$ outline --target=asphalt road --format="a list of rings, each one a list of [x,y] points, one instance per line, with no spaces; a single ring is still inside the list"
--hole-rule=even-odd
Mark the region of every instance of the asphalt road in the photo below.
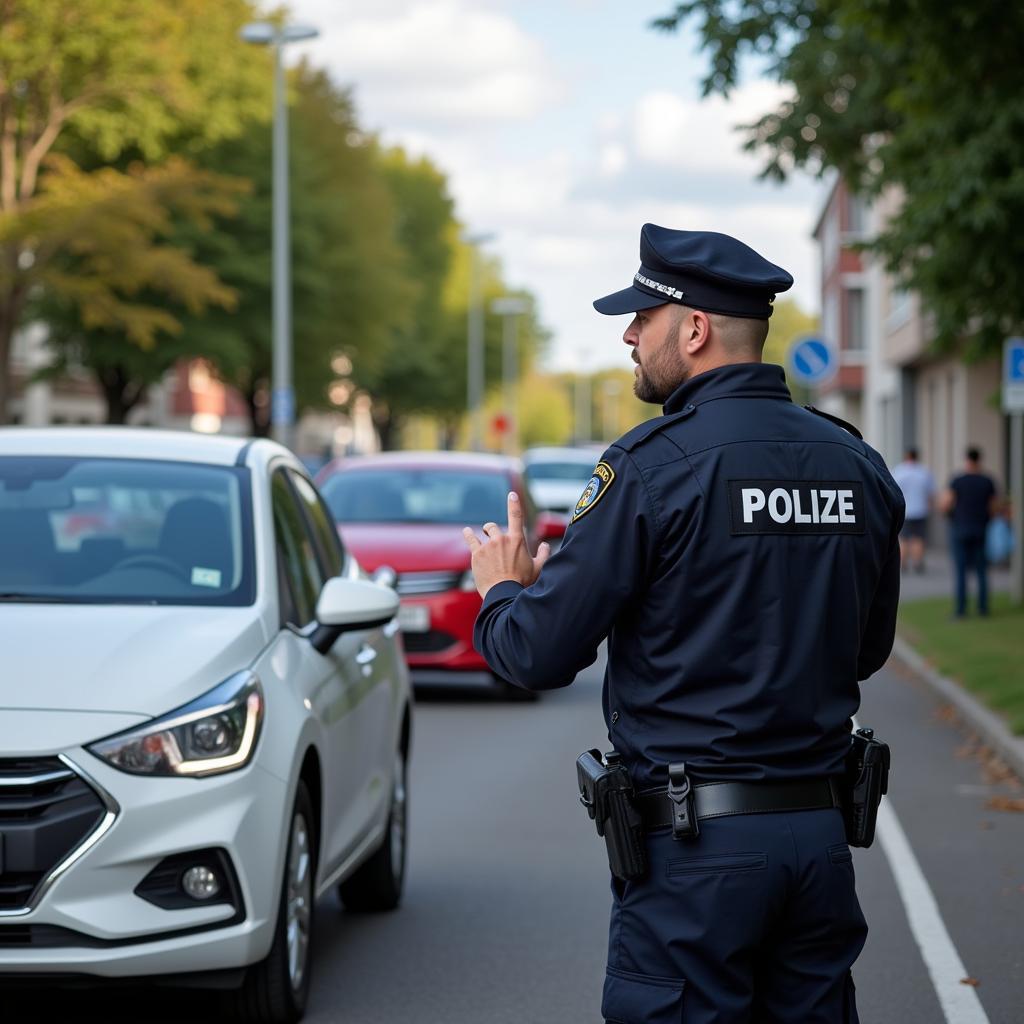
[[[411,861],[406,902],[396,913],[376,917],[344,914],[331,895],[319,905],[310,1024],[587,1024],[598,1021],[609,897],[602,845],[576,802],[573,758],[585,747],[602,744],[599,665],[566,690],[546,695],[538,705],[511,704],[442,693],[422,698],[417,709],[412,767]],[[1022,1024],[1024,1015],[1024,814],[986,806],[993,797],[1021,798],[1024,793],[972,750],[968,737],[920,683],[895,666],[866,684],[861,719],[893,745],[894,763],[890,803],[925,879],[925,889],[909,887],[906,857],[891,859],[880,843],[855,855],[861,897],[872,931],[855,973],[863,1024]],[[2,999],[4,1021],[51,1020],[215,1020],[210,995],[164,995],[136,989]],[[948,934],[953,961],[924,906],[929,890]],[[958,963],[978,987],[961,985]]]

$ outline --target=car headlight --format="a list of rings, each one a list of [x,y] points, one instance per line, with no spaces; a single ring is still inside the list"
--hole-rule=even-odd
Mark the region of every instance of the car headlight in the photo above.
[[[250,670],[238,673],[194,701],[145,725],[101,740],[88,746],[89,751],[120,770],[134,774],[168,776],[206,776],[239,769],[248,763],[255,749],[263,719],[264,699],[258,678]]]

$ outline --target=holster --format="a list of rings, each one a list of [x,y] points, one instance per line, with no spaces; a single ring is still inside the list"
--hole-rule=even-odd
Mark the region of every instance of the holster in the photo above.
[[[874,838],[878,809],[882,796],[887,792],[890,763],[890,749],[888,745],[876,739],[871,728],[860,728],[854,732],[851,738],[851,746],[847,755],[843,786],[842,801],[847,844],[854,847],[870,847]]]
[[[613,751],[602,756],[598,750],[592,749],[581,754],[576,762],[580,801],[596,825],[598,835],[605,839],[610,870],[615,877],[627,881],[642,877],[647,869],[642,820],[632,801],[634,791],[632,781],[618,754]]]

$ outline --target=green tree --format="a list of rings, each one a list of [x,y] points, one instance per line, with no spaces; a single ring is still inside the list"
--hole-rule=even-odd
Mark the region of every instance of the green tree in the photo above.
[[[449,440],[453,442],[460,420],[466,415],[468,402],[467,367],[468,307],[472,250],[453,229],[454,260],[444,288],[445,325],[436,357],[437,378],[433,411],[443,420]],[[498,298],[509,297],[523,300],[528,310],[519,316],[517,325],[518,375],[520,380],[529,374],[545,351],[551,337],[540,321],[534,296],[525,289],[511,287],[505,282],[503,268],[496,257],[480,253],[481,299],[484,311],[484,370],[485,390],[500,386],[502,381],[502,352],[504,325],[502,317],[493,312],[493,304]]]
[[[793,341],[801,336],[814,334],[818,330],[819,322],[817,317],[804,311],[795,300],[782,300],[775,302],[772,316],[769,321],[769,330],[763,353],[763,361],[786,366],[788,350]]]
[[[416,285],[407,297],[409,316],[391,332],[374,360],[359,359],[355,364],[355,381],[373,396],[373,417],[385,449],[394,446],[399,430],[409,415],[415,413],[439,414],[445,412],[441,393],[451,368],[442,350],[446,342],[446,313],[443,300],[444,283],[452,268],[455,231],[454,205],[448,193],[446,177],[427,158],[411,159],[401,148],[381,152],[378,165],[395,205],[397,239],[403,251],[402,278]]]
[[[796,167],[838,170],[854,189],[871,196],[892,188],[901,198],[900,208],[871,246],[905,286],[919,291],[934,318],[938,344],[949,348],[966,338],[968,354],[993,351],[1006,335],[1024,329],[1024,98],[1024,69],[1019,46],[1024,34],[1024,6],[985,0],[754,0],[735,4],[714,0],[690,0],[654,24],[668,31],[693,18],[710,61],[703,91],[726,93],[737,84],[743,57],[754,54],[779,81],[793,85],[794,97],[746,128],[748,147],[766,154],[765,176],[782,179]]]
[[[298,409],[327,408],[333,360],[343,353],[367,379],[384,363],[393,332],[412,323],[413,305],[418,292],[398,236],[395,202],[383,175],[378,143],[360,129],[348,92],[333,85],[325,73],[303,64],[292,75],[290,166],[294,365]],[[190,320],[188,330],[202,351],[209,351],[223,378],[248,398],[254,433],[268,430],[267,403],[272,357],[271,272],[271,135],[266,125],[253,123],[241,138],[213,148],[201,158],[204,166],[221,174],[249,177],[252,193],[241,201],[238,216],[220,221],[215,231],[185,232],[180,241],[239,294],[236,308],[212,311]]]
[[[246,120],[266,108],[270,84],[268,55],[240,42],[237,30],[253,16],[253,6],[244,0],[226,0],[214,5],[195,0],[0,0],[0,422],[6,421],[11,341],[50,256],[57,252],[43,230],[50,222],[34,215],[47,157],[60,147],[69,152],[86,145],[108,162],[129,151],[153,161],[187,145],[197,151],[214,140],[237,134]]]
[[[52,158],[53,168],[44,178],[37,200],[17,224],[38,242],[33,249],[39,261],[35,293],[27,309],[50,326],[49,346],[55,357],[46,374],[55,376],[72,364],[84,366],[95,374],[107,402],[108,422],[121,423],[146,392],[178,359],[199,354],[183,329],[181,316],[202,311],[213,305],[230,309],[236,296],[210,269],[195,263],[186,251],[167,242],[184,219],[208,230],[213,216],[231,213],[245,183],[197,169],[175,157],[156,167],[132,166],[125,173],[109,167],[86,174],[66,158]]]
[[[566,443],[572,432],[573,411],[569,396],[555,378],[549,375],[532,374],[522,381],[519,391],[518,409],[520,442],[523,448],[539,445],[561,445]]]

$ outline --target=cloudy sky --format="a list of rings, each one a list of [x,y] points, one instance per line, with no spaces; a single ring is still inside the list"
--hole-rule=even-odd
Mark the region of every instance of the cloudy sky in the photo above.
[[[742,152],[735,127],[770,109],[782,93],[775,83],[751,78],[727,100],[700,97],[699,80],[705,64],[690,29],[668,36],[649,29],[649,21],[673,8],[670,0],[417,0],[291,0],[293,19],[319,27],[320,39],[291,49],[328,68],[337,82],[353,85],[362,122],[386,141],[429,156],[448,174],[459,217],[473,232],[494,232],[488,249],[501,257],[510,283],[531,289],[540,299],[542,320],[555,333],[548,364],[554,370],[628,365],[620,338],[626,320],[599,316],[589,304],[595,297],[626,286],[637,268],[639,228],[646,220],[675,228],[716,230],[736,235],[795,274],[794,297],[808,310],[818,310],[818,267],[810,233],[823,195],[821,185],[805,178],[782,187],[756,181],[759,160]]]

